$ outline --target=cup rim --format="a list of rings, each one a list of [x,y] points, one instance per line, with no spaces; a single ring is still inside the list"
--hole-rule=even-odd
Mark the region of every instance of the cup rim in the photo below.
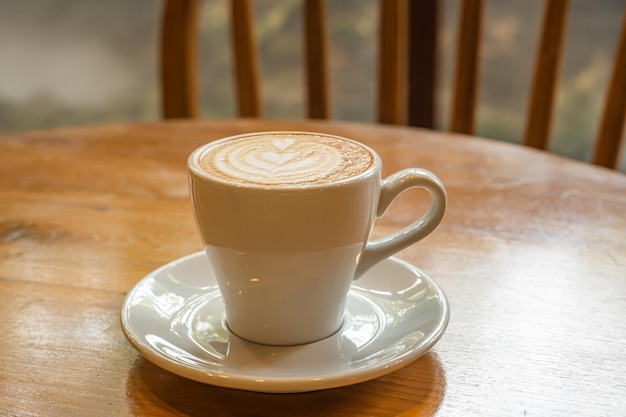
[[[382,162],[378,153],[368,146],[356,140],[337,135],[319,132],[301,131],[257,131],[234,135],[217,139],[202,145],[191,152],[187,160],[187,169],[201,179],[240,189],[250,189],[280,191],[309,190],[321,189],[349,185],[367,178],[373,175],[381,170]],[[209,175],[207,172],[199,167],[198,160],[205,150],[220,143],[244,137],[260,136],[264,135],[303,135],[322,136],[339,139],[345,141],[351,142],[367,150],[373,158],[372,164],[362,172],[351,177],[330,182],[318,184],[290,184],[277,186],[273,185],[265,185],[252,183],[244,184]]]

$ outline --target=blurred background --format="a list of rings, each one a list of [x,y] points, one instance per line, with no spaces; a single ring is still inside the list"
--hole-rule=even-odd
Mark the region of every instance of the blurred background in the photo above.
[[[156,120],[160,118],[157,50],[162,2],[153,0],[36,0],[22,1],[0,0],[0,133],[73,125]],[[581,160],[589,159],[624,8],[624,0],[571,0],[556,112],[552,130],[551,147],[554,152]],[[486,0],[477,131],[479,136],[520,143],[537,34],[544,0]],[[328,0],[333,118],[373,122],[375,109],[375,49],[378,15],[378,0]],[[302,94],[300,0],[253,0],[256,29],[260,50],[265,116],[271,118],[303,118]],[[203,0],[200,41],[201,104],[202,118],[231,118],[235,113],[228,19],[228,2],[224,0]],[[438,80],[438,127],[446,129],[458,6],[459,0],[442,0],[439,54],[441,75]],[[626,172],[626,152],[622,152],[621,170]]]

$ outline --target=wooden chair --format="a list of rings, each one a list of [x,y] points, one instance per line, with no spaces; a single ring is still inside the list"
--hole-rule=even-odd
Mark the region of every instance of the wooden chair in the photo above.
[[[163,114],[165,118],[184,117],[196,117],[198,113],[196,53],[200,0],[166,0],[164,9],[162,26],[161,59],[161,86],[163,98]],[[380,0],[380,28],[379,33],[377,121],[381,123],[403,123],[405,115],[405,56],[406,34],[405,2],[401,0]],[[328,77],[326,12],[324,0],[303,0],[303,10],[307,114],[308,118],[328,118],[330,114],[329,85]],[[262,117],[260,94],[258,60],[254,40],[250,4],[249,0],[230,0],[231,18],[237,106],[239,117]]]
[[[435,95],[438,0],[379,0],[380,16],[377,92],[377,121],[381,123],[402,124],[433,128],[436,114]],[[163,17],[161,60],[161,73],[164,117],[196,117],[198,113],[196,61],[197,24],[200,0],[166,0]],[[548,145],[569,0],[544,0],[544,15],[537,50],[523,140],[524,145],[546,150]],[[453,85],[450,131],[473,135],[478,86],[480,46],[484,0],[461,0],[458,27],[458,37]],[[330,114],[329,87],[327,72],[327,42],[324,0],[303,0],[307,116],[311,118],[328,118]],[[236,83],[238,115],[242,117],[262,117],[260,101],[259,72],[248,0],[230,0]],[[626,13],[624,20],[593,154],[593,163],[613,168],[617,166],[626,110]]]
[[[563,41],[569,0],[545,0],[543,18],[534,66],[534,70],[523,138],[523,144],[545,150],[547,149],[563,45]],[[484,0],[462,0],[459,17],[458,36],[451,115],[451,131],[470,134],[474,133],[474,125],[478,84],[480,41],[484,4]],[[620,144],[623,136],[626,111],[626,10],[625,12],[620,35],[599,128],[596,137],[592,163],[616,169],[618,161]]]

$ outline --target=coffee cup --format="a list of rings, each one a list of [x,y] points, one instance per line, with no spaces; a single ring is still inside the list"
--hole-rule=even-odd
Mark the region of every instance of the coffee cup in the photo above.
[[[229,137],[205,144],[191,153],[188,159],[190,192],[196,225],[224,300],[226,324],[235,335],[252,342],[271,345],[294,345],[314,342],[330,336],[341,328],[350,284],[375,264],[427,236],[441,222],[446,206],[446,192],[440,180],[430,172],[417,168],[408,168],[381,180],[381,159],[372,149],[353,140],[328,134],[301,132],[259,132]],[[370,240],[375,218],[381,216],[396,196],[412,187],[425,188],[431,194],[431,205],[424,214],[405,228],[376,240]]]

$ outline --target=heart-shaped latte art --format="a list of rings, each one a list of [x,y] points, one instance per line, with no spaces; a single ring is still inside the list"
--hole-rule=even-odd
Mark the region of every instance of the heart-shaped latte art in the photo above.
[[[287,175],[292,177],[296,172],[304,173],[319,168],[319,158],[311,157],[310,153],[294,152],[286,152],[282,153],[270,151],[262,152],[248,152],[243,160],[239,161],[239,169],[252,175],[262,176],[268,178],[279,178]],[[233,159],[230,159],[234,166],[237,162]]]
[[[289,138],[277,138],[272,140],[272,145],[281,150],[284,150],[295,143],[295,139]]]
[[[298,157],[298,154],[294,152],[287,152],[281,153],[270,151],[266,151],[261,153],[261,157],[265,160],[276,164],[277,165],[282,165]]]

